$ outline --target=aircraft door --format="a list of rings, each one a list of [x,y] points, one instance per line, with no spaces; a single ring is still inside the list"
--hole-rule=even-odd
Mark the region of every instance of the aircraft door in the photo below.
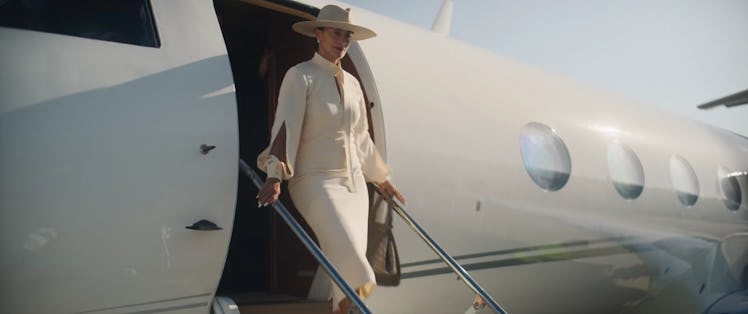
[[[0,205],[2,209],[0,245],[2,249],[0,295],[2,313],[97,313],[154,312],[207,313],[222,271],[233,222],[238,172],[238,139],[236,104],[231,70],[212,2],[195,0],[27,1],[0,1],[0,146]]]

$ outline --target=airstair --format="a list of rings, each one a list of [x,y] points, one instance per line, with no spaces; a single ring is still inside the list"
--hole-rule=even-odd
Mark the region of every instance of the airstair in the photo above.
[[[254,301],[252,296],[248,296],[244,299],[234,299],[222,296],[217,296],[212,307],[212,313],[219,314],[278,313],[291,314],[297,313],[322,314],[328,314],[332,312],[331,302],[318,302],[290,297],[281,297],[275,296],[275,300],[257,296],[256,300],[262,300],[262,302]],[[404,206],[395,200],[389,200],[393,209],[404,221],[442,260],[475,295],[465,312],[467,314],[475,313],[487,307],[495,313],[503,314],[507,313],[452,257],[444,251],[418,223],[405,211]],[[284,220],[334,282],[353,303],[354,311],[351,312],[368,314],[373,313],[361,299],[350,285],[346,282],[306,231],[301,226],[282,203],[278,201],[273,206],[278,215]],[[249,177],[258,189],[263,185],[263,180],[244,161],[240,159],[240,170]]]

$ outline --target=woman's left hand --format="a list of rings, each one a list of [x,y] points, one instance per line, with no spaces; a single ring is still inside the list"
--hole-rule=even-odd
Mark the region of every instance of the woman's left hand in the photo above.
[[[384,182],[378,184],[378,189],[387,199],[391,199],[393,197],[397,198],[402,204],[405,204],[406,202],[405,198],[401,195],[401,193],[397,190],[393,184],[388,181],[384,181]]]

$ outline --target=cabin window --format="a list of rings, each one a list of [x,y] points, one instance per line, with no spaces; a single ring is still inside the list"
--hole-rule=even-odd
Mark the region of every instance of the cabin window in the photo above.
[[[607,158],[610,178],[617,192],[625,199],[635,199],[639,197],[643,190],[644,184],[644,173],[642,165],[639,159],[633,150],[621,142],[616,141],[608,145],[607,150]]]
[[[718,189],[721,197],[726,207],[731,210],[736,211],[738,210],[742,202],[742,198],[740,186],[738,180],[740,173],[731,171],[731,170],[725,167],[720,167],[718,171]]]
[[[692,206],[697,202],[699,193],[699,184],[695,172],[689,163],[683,157],[676,155],[672,155],[670,163],[670,172],[673,191],[680,202],[686,206]]]
[[[520,136],[520,148],[523,162],[525,169],[532,180],[543,189],[549,191],[555,191],[561,189],[567,182],[570,176],[571,166],[571,162],[569,153],[565,144],[552,128],[540,123],[533,122],[526,125],[522,130]]]
[[[46,1],[32,0],[0,0],[0,26],[46,32],[122,43],[152,47],[160,46],[150,4],[147,0],[50,0]]]

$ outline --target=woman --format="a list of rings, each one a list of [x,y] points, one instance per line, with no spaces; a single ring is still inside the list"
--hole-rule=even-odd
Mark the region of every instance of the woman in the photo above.
[[[267,173],[268,178],[258,193],[258,206],[274,203],[279,197],[281,180],[289,180],[289,192],[295,205],[316,234],[322,249],[344,278],[362,298],[368,296],[375,285],[375,276],[365,256],[366,250],[368,215],[368,194],[365,181],[376,182],[384,195],[406,201],[389,180],[389,170],[369,136],[365,103],[359,83],[354,76],[342,70],[340,61],[345,55],[352,40],[361,40],[377,36],[373,31],[350,23],[349,12],[331,4],[322,8],[316,20],[299,22],[292,26],[295,31],[318,40],[318,49],[311,60],[298,64],[288,70],[281,85],[271,139],[270,146],[258,156],[258,167]],[[333,289],[333,305],[335,313],[348,313],[351,303],[336,285]]]

